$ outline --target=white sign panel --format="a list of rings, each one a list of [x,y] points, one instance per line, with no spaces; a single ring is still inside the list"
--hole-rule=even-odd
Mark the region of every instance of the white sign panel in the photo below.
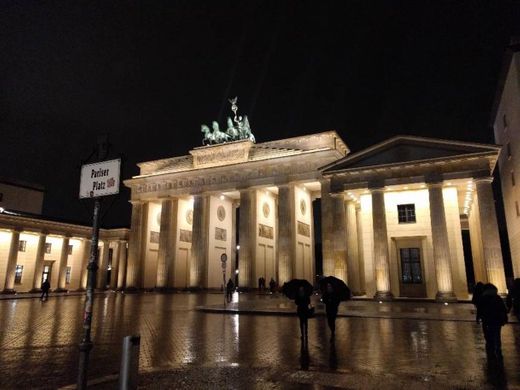
[[[117,194],[119,193],[120,179],[120,169],[121,159],[116,159],[85,165],[83,165],[81,170],[80,191],[80,199],[99,197]]]

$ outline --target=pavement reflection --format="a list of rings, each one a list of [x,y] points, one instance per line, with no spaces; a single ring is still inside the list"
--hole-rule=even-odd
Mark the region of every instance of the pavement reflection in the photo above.
[[[479,325],[468,322],[412,320],[377,318],[337,318],[336,342],[330,344],[326,318],[320,316],[309,321],[308,348],[301,347],[297,317],[207,313],[194,310],[196,306],[222,303],[222,294],[140,294],[130,295],[110,293],[95,297],[93,329],[94,348],[92,352],[89,373],[91,378],[118,373],[122,337],[131,334],[141,334],[140,368],[171,367],[182,369],[189,367],[226,367],[288,370],[387,377],[391,380],[412,380],[442,384],[449,387],[463,386],[467,388],[520,386],[520,325],[508,325],[503,330],[504,365],[488,361],[485,355],[484,341]],[[19,388],[54,387],[74,383],[77,370],[78,352],[77,345],[81,336],[83,302],[82,297],[55,297],[43,303],[36,299],[0,301],[0,388]],[[256,297],[240,295],[240,299],[253,301]]]

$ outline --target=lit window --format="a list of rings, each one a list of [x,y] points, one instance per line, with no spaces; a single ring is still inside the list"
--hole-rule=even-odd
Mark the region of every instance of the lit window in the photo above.
[[[50,254],[52,249],[52,244],[50,243],[45,243],[45,252],[46,254]]]
[[[24,252],[26,251],[26,247],[27,241],[23,240],[20,240],[18,246],[18,251],[20,252]]]
[[[520,210],[518,202],[519,201],[515,201],[516,214],[518,218],[519,216],[520,218]]]
[[[515,186],[516,182],[515,181],[514,171],[511,171],[511,180],[512,186]]]
[[[65,280],[66,284],[70,284],[71,276],[71,267],[69,266],[67,266]]]
[[[68,255],[72,255],[73,251],[73,245],[68,245]]]
[[[415,206],[414,204],[405,204],[403,205],[399,205],[397,206],[398,210],[398,219],[399,223],[416,223]]]
[[[21,265],[16,265],[15,274],[15,284],[21,284],[22,275],[23,271],[23,266]]]

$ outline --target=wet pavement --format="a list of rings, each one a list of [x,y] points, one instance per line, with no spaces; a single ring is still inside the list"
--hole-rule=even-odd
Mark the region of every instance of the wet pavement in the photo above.
[[[281,388],[402,388],[408,386],[415,388],[520,388],[520,325],[506,325],[502,332],[504,360],[504,368],[487,362],[481,328],[473,322],[378,318],[338,318],[336,343],[330,345],[325,317],[319,316],[309,321],[309,350],[301,350],[297,317],[290,316],[264,315],[247,315],[201,312],[195,307],[219,305],[223,296],[216,294],[141,294],[129,295],[111,293],[95,297],[93,328],[94,348],[91,355],[89,378],[112,377],[112,382],[93,386],[99,388],[115,388],[114,379],[119,367],[122,336],[133,334],[141,334],[140,386],[144,388]],[[0,388],[54,388],[74,383],[77,371],[78,352],[77,345],[81,336],[82,296],[54,297],[44,304],[37,299],[5,300],[0,302]],[[253,295],[240,295],[240,301],[255,302],[263,299]]]
[[[428,300],[395,300],[391,302],[376,301],[367,299],[356,299],[343,303],[339,307],[338,316],[370,318],[415,319],[426,320],[441,320],[474,322],[476,310],[472,304],[468,302],[448,303],[442,304]],[[267,315],[295,315],[294,303],[280,294],[259,294],[253,299],[239,299],[235,298],[233,302],[224,304],[223,302],[217,304],[198,306],[197,310],[214,313],[260,314]],[[324,305],[320,302],[318,294],[311,297],[311,301],[315,308],[316,316],[325,315]],[[510,320],[513,324],[518,322],[515,316],[511,316]]]

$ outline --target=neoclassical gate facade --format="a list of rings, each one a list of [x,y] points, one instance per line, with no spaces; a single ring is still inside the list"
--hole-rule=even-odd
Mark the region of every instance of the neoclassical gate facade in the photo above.
[[[315,279],[315,229],[312,202],[319,198],[323,270],[324,275],[334,275],[346,281],[355,293],[383,299],[399,296],[419,297],[451,300],[468,297],[468,279],[465,262],[472,262],[475,280],[495,283],[502,293],[506,291],[504,271],[493,196],[491,189],[492,174],[500,150],[498,146],[415,137],[395,137],[353,155],[335,130],[298,137],[261,143],[247,139],[194,148],[187,155],[139,164],[140,174],[124,182],[131,190],[132,216],[126,279],[126,288],[220,288],[223,282],[220,258],[224,252],[228,257],[226,273],[228,277],[238,272],[240,286],[246,288],[256,287],[258,278],[274,279],[280,284],[293,278]],[[464,259],[462,234],[470,231],[472,259]]]

